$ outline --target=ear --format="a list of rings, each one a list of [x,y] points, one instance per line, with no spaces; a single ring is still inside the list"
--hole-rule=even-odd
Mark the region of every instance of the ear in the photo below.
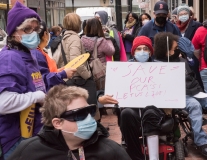
[[[53,118],[52,121],[52,123],[55,129],[60,129],[61,131],[63,122],[60,118]]]
[[[155,12],[153,11],[154,18],[156,18]]]

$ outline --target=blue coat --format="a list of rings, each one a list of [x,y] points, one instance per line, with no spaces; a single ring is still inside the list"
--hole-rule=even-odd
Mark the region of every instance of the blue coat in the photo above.
[[[179,30],[175,25],[168,21],[166,21],[166,23],[164,27],[160,27],[156,25],[155,26],[154,19],[151,20],[143,26],[138,34],[138,36],[146,36],[150,38],[152,42],[153,45],[154,43],[154,37],[157,33],[162,32],[170,32],[176,35],[181,36],[181,34]]]

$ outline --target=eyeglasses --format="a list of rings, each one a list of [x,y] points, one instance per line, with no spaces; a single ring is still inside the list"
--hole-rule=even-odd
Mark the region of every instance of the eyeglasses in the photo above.
[[[34,28],[35,27],[29,26],[28,26],[22,29],[26,34],[29,34],[33,32],[34,31],[38,33],[42,32],[41,31],[39,24],[38,26]]]
[[[179,14],[179,16],[186,15],[188,15],[188,13],[187,12]]]
[[[139,47],[135,49],[138,51],[142,51],[140,50],[146,51],[150,50],[147,48],[149,47]]]
[[[91,114],[92,117],[94,117],[96,112],[96,105],[94,104],[92,105],[90,105],[86,107],[76,109],[63,112],[60,116],[60,118],[62,118],[71,122],[74,122],[83,120],[89,115],[87,114]]]

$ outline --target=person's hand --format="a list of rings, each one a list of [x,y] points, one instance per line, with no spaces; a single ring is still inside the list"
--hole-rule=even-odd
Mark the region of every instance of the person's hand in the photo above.
[[[67,75],[67,79],[68,77],[69,79],[73,77],[74,73],[78,70],[71,68],[68,68],[64,69]]]
[[[126,35],[126,34],[124,32],[122,35],[124,39]]]
[[[112,97],[114,96],[112,95],[104,95],[98,98],[99,103],[104,104],[118,104],[118,101]]]

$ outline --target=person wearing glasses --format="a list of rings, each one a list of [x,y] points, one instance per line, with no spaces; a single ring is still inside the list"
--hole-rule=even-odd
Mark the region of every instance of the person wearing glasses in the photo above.
[[[75,73],[76,69],[66,68],[62,68],[58,70],[57,67],[56,62],[52,59],[49,56],[44,49],[48,44],[50,40],[50,34],[47,29],[46,24],[44,21],[41,21],[40,24],[40,32],[39,30],[40,43],[38,46],[38,48],[31,51],[33,56],[35,57],[38,63],[39,68],[46,86],[46,90],[48,91],[49,89],[55,85],[60,84],[64,84],[66,85],[65,81],[62,79],[67,78],[71,79],[74,73]]]
[[[24,138],[28,138],[37,134],[42,126],[40,119],[41,115],[39,109],[44,101],[45,95],[45,84],[44,82],[36,61],[31,54],[31,49],[35,49],[39,45],[40,41],[38,33],[40,28],[40,18],[38,14],[34,11],[26,7],[17,1],[14,7],[10,10],[8,14],[7,25],[7,34],[8,32],[7,42],[6,46],[1,50],[0,55],[0,100],[0,141],[2,149],[4,159],[7,159],[9,156],[23,139],[22,136],[20,126],[20,112],[32,106],[35,106],[31,117],[27,117],[27,126],[33,130],[29,136],[24,136]]]
[[[17,160],[24,159],[37,160],[58,160],[56,159],[65,160],[107,160],[130,160],[130,158],[122,147],[115,142],[107,138],[109,135],[106,129],[94,119],[94,117],[96,110],[96,105],[94,104],[89,105],[87,102],[88,93],[85,89],[75,86],[69,87],[62,85],[57,85],[50,89],[45,99],[44,106],[39,110],[42,114],[42,123],[45,125],[37,136],[27,140],[25,140],[21,143],[8,160]],[[35,152],[37,154],[30,154]]]

